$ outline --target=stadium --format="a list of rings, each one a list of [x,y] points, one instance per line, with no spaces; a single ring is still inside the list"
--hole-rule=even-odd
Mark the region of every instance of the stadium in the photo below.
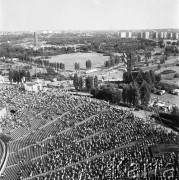
[[[10,86],[1,87],[0,92],[1,102],[3,106],[10,109],[4,117],[1,117],[0,152],[0,179],[7,180],[106,180],[110,179],[114,180],[125,179],[179,179],[179,157],[177,148],[177,136],[174,132],[170,132],[163,128],[156,128],[143,118],[135,116],[131,111],[118,108],[104,101],[91,98],[71,95],[66,92],[54,90],[36,93],[20,91],[18,87]],[[170,146],[170,150],[163,151]],[[165,145],[165,149],[161,147]]]

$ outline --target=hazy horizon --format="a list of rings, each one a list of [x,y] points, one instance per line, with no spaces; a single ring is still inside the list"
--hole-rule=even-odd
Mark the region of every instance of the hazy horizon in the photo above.
[[[179,24],[178,20],[179,16],[179,0],[109,0],[0,0],[0,27],[1,31],[26,31],[33,30],[35,31],[42,30],[85,31],[121,30],[166,29],[179,29]]]

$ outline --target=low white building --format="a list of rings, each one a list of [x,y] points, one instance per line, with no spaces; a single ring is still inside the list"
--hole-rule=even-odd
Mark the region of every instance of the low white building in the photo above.
[[[25,83],[24,86],[26,91],[28,91],[37,92],[42,90],[42,84],[40,83],[32,82],[28,82],[30,83]]]
[[[4,117],[6,115],[7,111],[6,107],[0,107],[0,118]]]
[[[19,61],[19,58],[12,58],[12,61]]]
[[[126,32],[119,32],[118,37],[121,38],[126,38],[127,34]]]
[[[87,74],[92,73],[97,71],[97,69],[89,69],[91,70],[87,70],[86,73]]]
[[[1,76],[0,74],[0,83],[4,83],[5,81],[5,80],[4,76]]]

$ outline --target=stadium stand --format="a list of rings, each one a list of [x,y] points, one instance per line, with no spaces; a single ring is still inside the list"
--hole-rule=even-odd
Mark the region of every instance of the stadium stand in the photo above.
[[[170,179],[175,180],[179,179],[179,155],[173,152],[153,156],[149,148],[161,144],[173,145],[173,143],[177,144],[177,135],[172,132],[165,131],[165,129],[154,129],[146,120],[136,116],[130,111],[116,108],[110,105],[106,102],[86,97],[74,96],[64,92],[55,91],[47,92],[41,92],[37,94],[20,92],[16,87],[5,87],[0,93],[6,96],[1,99],[7,105],[13,104],[18,111],[15,115],[9,114],[7,120],[3,119],[1,125],[4,129],[3,133],[8,137],[7,143],[8,147],[7,160],[4,171],[0,176],[5,180],[63,180],[83,180],[134,179]]]

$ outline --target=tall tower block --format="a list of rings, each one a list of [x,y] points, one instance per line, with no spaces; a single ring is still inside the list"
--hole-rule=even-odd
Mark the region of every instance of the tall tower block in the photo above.
[[[34,43],[36,47],[38,44],[38,37],[36,32],[34,32]]]

